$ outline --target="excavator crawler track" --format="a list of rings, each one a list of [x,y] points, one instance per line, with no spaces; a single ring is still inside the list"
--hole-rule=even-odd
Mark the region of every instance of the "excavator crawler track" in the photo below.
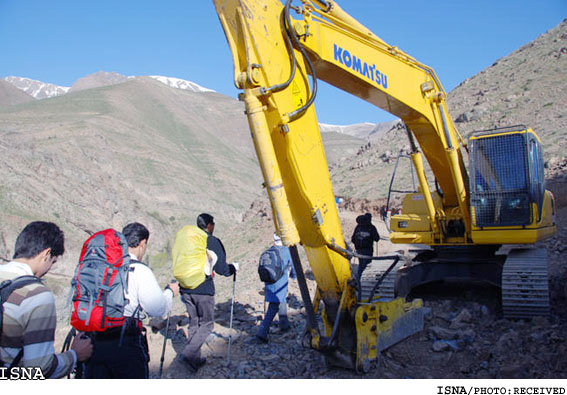
[[[371,293],[376,283],[393,263],[393,260],[372,261],[364,271],[361,278],[361,300],[368,301]],[[371,301],[380,300],[391,300],[395,298],[395,285],[398,269],[403,266],[403,260],[400,260],[383,280]]]
[[[510,251],[505,262],[502,273],[502,304],[503,314],[505,318],[531,318],[537,316],[550,316],[550,305],[548,271],[548,260],[546,250],[542,248],[536,248],[534,249],[514,249]]]

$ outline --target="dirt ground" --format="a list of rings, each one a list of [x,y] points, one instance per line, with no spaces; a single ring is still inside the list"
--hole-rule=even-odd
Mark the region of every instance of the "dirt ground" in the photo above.
[[[290,281],[288,301],[292,330],[281,334],[275,322],[271,329],[269,344],[259,344],[252,340],[263,315],[264,305],[261,283],[236,283],[232,339],[229,335],[232,282],[224,279],[217,280],[217,289],[224,290],[217,299],[215,329],[201,350],[208,361],[197,373],[190,372],[174,358],[182,348],[187,327],[187,317],[179,300],[175,301],[174,314],[171,319],[164,361],[163,378],[441,378],[517,378],[567,378],[567,315],[564,308],[567,297],[565,258],[564,252],[567,241],[567,208],[561,208],[558,213],[558,234],[541,245],[547,246],[550,266],[551,317],[537,317],[531,320],[508,320],[502,318],[499,289],[483,283],[446,282],[423,286],[411,293],[408,299],[421,298],[427,310],[424,330],[399,343],[382,353],[379,364],[364,376],[348,370],[327,366],[321,353],[301,346],[301,336],[304,328],[305,316],[297,281]],[[165,321],[153,320],[154,331],[149,331],[151,377],[157,379],[165,330]],[[340,213],[345,235],[352,234],[357,213],[345,211]],[[379,254],[387,254],[393,251],[407,250],[409,246],[394,245],[383,239],[379,244]],[[376,215],[373,221],[382,236],[388,235],[384,224]],[[308,285],[313,296],[316,284],[308,274]],[[241,269],[255,271],[255,265],[250,264]]]

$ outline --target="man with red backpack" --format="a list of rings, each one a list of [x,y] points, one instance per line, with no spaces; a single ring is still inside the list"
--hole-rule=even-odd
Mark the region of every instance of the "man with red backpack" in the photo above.
[[[239,267],[238,263],[234,262],[229,265],[226,261],[226,253],[222,242],[217,238],[213,236],[215,225],[214,219],[210,214],[202,213],[197,218],[197,226],[188,225],[178,231],[172,251],[173,271],[174,276],[180,283],[181,299],[185,305],[190,319],[187,340],[178,360],[194,372],[206,363],[206,359],[201,357],[200,349],[214,328],[214,302],[215,288],[213,280],[214,272],[227,277],[235,274]]]
[[[12,261],[6,264],[0,265],[0,366],[8,367],[8,374],[14,368],[40,368],[43,378],[60,378],[66,376],[72,372],[77,362],[84,361],[89,358],[92,352],[92,344],[88,338],[76,337],[69,351],[59,354],[54,353],[54,338],[57,319],[54,295],[40,280],[64,252],[64,234],[55,223],[37,221],[28,224],[17,237]]]
[[[93,356],[85,363],[84,378],[104,379],[113,378],[121,378],[143,379],[149,376],[148,367],[149,357],[147,341],[142,321],[146,316],[157,317],[163,317],[171,312],[173,298],[180,291],[177,283],[170,283],[162,291],[151,269],[141,261],[145,255],[150,233],[144,225],[136,222],[126,225],[121,232],[127,243],[127,251],[129,256],[127,283],[127,287],[123,290],[126,303],[123,310],[123,324],[100,331],[89,332],[94,344]]]

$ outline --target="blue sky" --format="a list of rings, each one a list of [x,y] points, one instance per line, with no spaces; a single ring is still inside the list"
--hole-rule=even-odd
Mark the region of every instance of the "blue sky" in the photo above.
[[[211,0],[164,0],[160,1],[106,0],[79,1],[75,0],[0,0],[0,77],[11,75],[26,77],[69,87],[76,79],[98,71],[112,71],[126,75],[162,75],[189,80],[232,97],[238,93],[232,82],[232,59]],[[433,68],[447,91],[558,24],[567,16],[567,0],[407,0],[403,1],[369,0],[342,0],[341,7],[391,45],[395,45],[425,64]],[[315,104],[320,123],[349,124],[359,122],[380,122],[394,119],[390,114],[323,84]]]

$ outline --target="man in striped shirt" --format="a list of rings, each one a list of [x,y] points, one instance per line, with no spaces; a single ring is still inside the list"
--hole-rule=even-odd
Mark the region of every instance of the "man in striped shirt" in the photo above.
[[[39,368],[45,378],[61,378],[71,373],[77,362],[87,360],[93,351],[90,339],[77,337],[69,351],[59,354],[54,353],[54,340],[56,324],[56,307],[53,293],[39,281],[37,281],[13,291],[4,304],[3,323],[0,334],[0,358],[7,367],[15,363],[21,367]],[[64,233],[53,223],[37,221],[27,225],[17,237],[13,260],[6,264],[0,265],[0,283],[6,280],[13,280],[22,276],[34,276],[41,279],[64,252]]]

